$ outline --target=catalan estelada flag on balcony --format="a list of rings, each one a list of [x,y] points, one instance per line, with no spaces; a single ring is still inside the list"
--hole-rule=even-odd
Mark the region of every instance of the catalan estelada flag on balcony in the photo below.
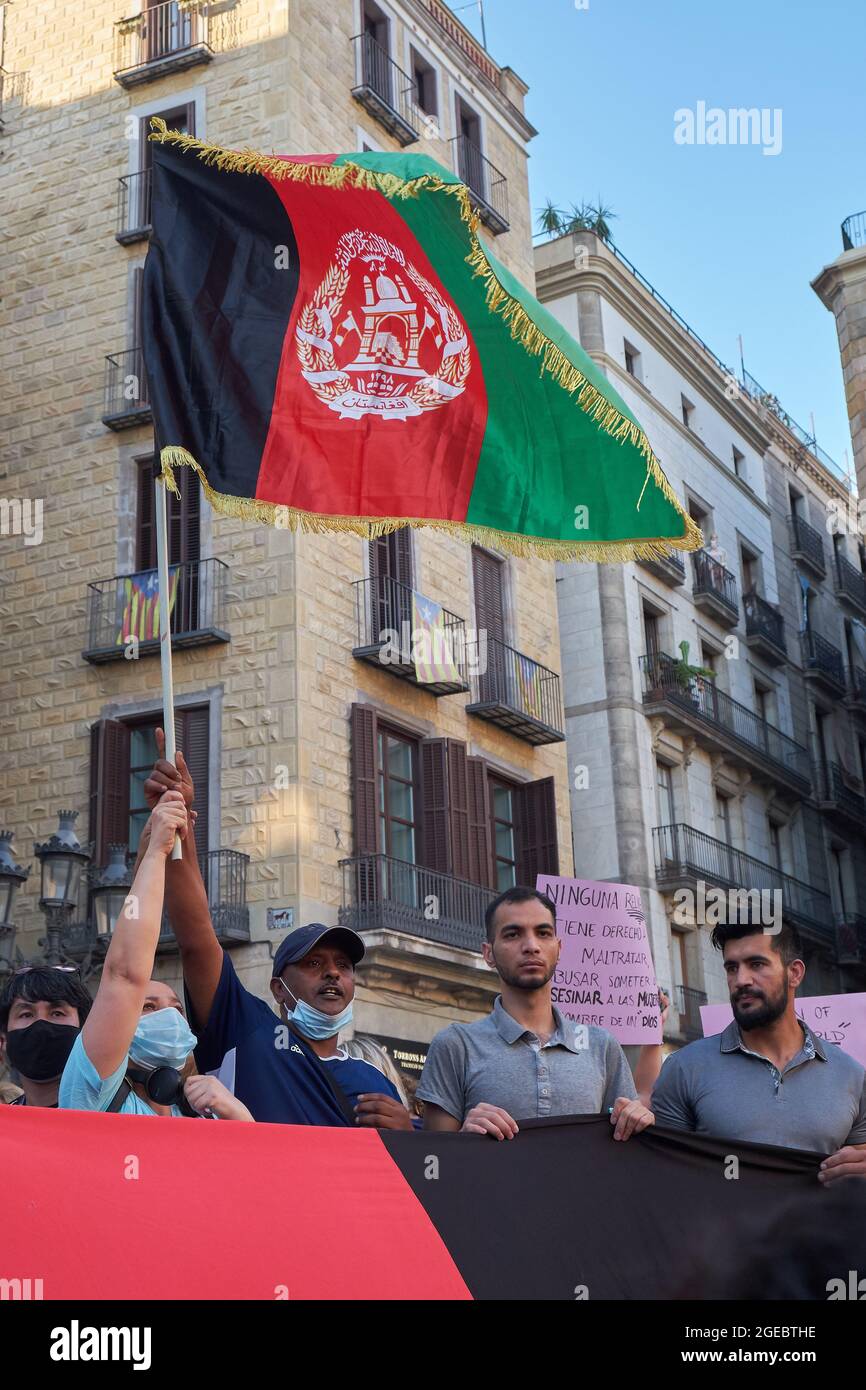
[[[290,157],[226,150],[170,130],[154,117],[152,233],[144,284],[144,353],[163,476],[170,487],[179,464],[193,466],[216,510],[281,526],[375,536],[407,524],[432,527],[515,552],[565,559],[624,560],[697,547],[701,534],[678,502],[640,425],[587,354],[482,243],[470,192],[456,176],[425,155],[383,153]]]
[[[124,577],[122,591],[124,604],[116,640],[118,645],[123,645],[134,637],[139,641],[158,640],[160,636],[158,570],[150,570]],[[179,569],[175,566],[170,570],[169,587],[169,615],[173,612],[177,592]]]
[[[439,604],[412,591],[412,657],[417,681],[421,684],[443,682],[459,682],[460,674],[455,663],[454,654],[445,621],[445,611]]]

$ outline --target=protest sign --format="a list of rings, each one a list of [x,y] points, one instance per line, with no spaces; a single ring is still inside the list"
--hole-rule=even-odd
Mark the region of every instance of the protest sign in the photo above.
[[[839,1046],[866,1067],[866,992],[823,996],[802,997],[795,1000],[796,1013],[816,1035],[828,1043]],[[733,1014],[730,1004],[703,1005],[700,1010],[704,1037],[722,1032],[732,1020]]]
[[[535,887],[549,896],[557,905],[557,933],[563,945],[553,982],[552,1000],[562,1013],[580,1023],[606,1028],[624,1045],[662,1042],[662,1033],[657,986],[639,888],[628,885],[538,874]]]

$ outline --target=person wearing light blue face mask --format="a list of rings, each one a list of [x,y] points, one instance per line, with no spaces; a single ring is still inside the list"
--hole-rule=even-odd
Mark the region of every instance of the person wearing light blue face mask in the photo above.
[[[70,1052],[60,1082],[59,1107],[158,1116],[206,1115],[252,1121],[251,1113],[214,1077],[196,1075],[193,1051],[197,1040],[186,1020],[180,1000],[168,984],[151,978],[162,913],[165,865],[176,835],[187,836],[188,816],[181,795],[164,797],[150,819],[148,847],[139,864],[127,901],[117,919],[103,968],[99,989],[87,1019]]]

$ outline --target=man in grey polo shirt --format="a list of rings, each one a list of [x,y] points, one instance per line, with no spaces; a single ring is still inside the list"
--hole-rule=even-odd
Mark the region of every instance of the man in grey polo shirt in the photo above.
[[[483,945],[484,960],[501,975],[502,988],[491,1015],[473,1024],[452,1024],[434,1037],[416,1094],[425,1102],[424,1129],[489,1134],[498,1140],[511,1139],[518,1131],[517,1120],[571,1114],[597,1114],[610,1109],[615,1139],[624,1140],[653,1123],[653,1114],[637,1100],[633,1078],[619,1042],[603,1028],[576,1025],[551,1004],[551,983],[559,956],[555,904],[532,888],[513,887],[489,904],[485,919],[487,939]]]
[[[658,1124],[726,1138],[799,1149],[829,1155],[821,1165],[818,1179],[827,1184],[849,1176],[866,1177],[866,1071],[853,1057],[816,1036],[795,1014],[795,991],[806,975],[797,933],[785,923],[776,934],[758,931],[752,923],[717,925],[712,934],[713,947],[722,951],[735,1020],[721,1034],[693,1042],[666,1059],[651,1097]]]

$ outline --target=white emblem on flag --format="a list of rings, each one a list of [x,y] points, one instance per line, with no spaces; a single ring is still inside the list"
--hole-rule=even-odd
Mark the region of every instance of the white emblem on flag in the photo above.
[[[405,257],[400,249],[377,234],[356,229],[339,238],[334,258],[322,282],[299,315],[296,342],[303,376],[321,401],[343,418],[357,419],[369,413],[384,419],[405,420],[439,408],[463,393],[472,363],[466,327],[436,289]]]

